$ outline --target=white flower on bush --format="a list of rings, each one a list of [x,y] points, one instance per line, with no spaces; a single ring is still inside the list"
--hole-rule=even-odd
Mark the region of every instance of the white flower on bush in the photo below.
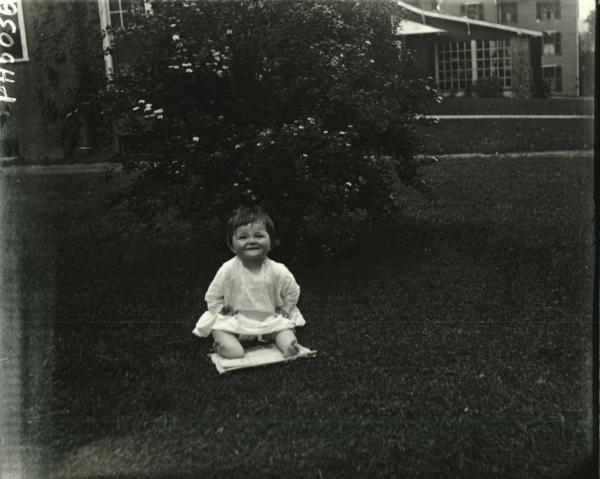
[[[178,34],[174,34],[172,37],[173,42],[174,41],[178,41],[180,40],[180,36]]]
[[[190,68],[188,68],[184,71],[187,73],[193,73],[193,70]]]
[[[143,99],[141,99],[139,100],[138,101],[139,104],[144,104],[145,102],[145,100]]]
[[[200,140],[199,136],[193,136],[192,139],[192,141],[196,143],[199,142],[199,138]]]

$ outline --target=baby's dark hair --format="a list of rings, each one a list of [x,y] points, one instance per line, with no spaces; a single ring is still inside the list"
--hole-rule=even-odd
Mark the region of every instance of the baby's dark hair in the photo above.
[[[233,244],[232,242],[233,236],[237,228],[254,222],[259,221],[263,223],[272,241],[274,241],[274,235],[275,231],[273,222],[269,215],[259,206],[255,206],[253,207],[240,207],[236,209],[226,223],[226,240],[227,244],[231,249]]]

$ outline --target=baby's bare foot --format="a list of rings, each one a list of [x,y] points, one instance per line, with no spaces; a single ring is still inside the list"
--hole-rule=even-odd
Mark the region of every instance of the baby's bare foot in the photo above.
[[[283,352],[284,357],[291,357],[296,355],[299,353],[299,349],[297,344],[297,340],[294,339],[285,349]]]

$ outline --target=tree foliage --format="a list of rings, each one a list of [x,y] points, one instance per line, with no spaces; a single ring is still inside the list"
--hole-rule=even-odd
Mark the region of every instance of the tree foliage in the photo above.
[[[203,1],[156,1],[151,16],[138,11],[125,28],[113,32],[115,57],[121,58],[107,88],[97,96],[104,115],[125,135],[126,147],[122,160],[128,169],[139,174],[129,194],[141,211],[150,214],[174,207],[185,214],[203,219],[224,217],[237,205],[261,203],[272,215],[288,248],[310,244],[324,254],[350,246],[356,238],[356,224],[395,218],[402,211],[396,193],[399,185],[422,185],[415,156],[420,140],[417,125],[426,121],[420,114],[438,95],[430,86],[431,80],[417,77],[408,52],[404,51],[394,33],[400,17],[391,2],[241,1],[227,2]]]

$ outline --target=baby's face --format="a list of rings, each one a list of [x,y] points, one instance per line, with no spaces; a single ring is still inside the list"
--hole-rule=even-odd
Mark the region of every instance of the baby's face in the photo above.
[[[270,237],[262,221],[258,221],[245,225],[239,226],[234,233],[232,240],[232,248],[234,253],[244,261],[255,262],[262,261],[267,255],[271,249],[271,242]]]

